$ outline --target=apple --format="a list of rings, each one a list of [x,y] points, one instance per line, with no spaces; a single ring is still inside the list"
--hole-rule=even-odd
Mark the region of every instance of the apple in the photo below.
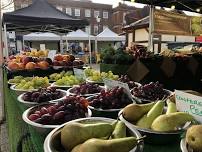
[[[41,61],[37,63],[38,67],[42,69],[47,69],[49,67],[49,63],[45,61]]]
[[[68,55],[63,55],[63,61],[69,61],[70,60],[70,56]]]
[[[35,68],[36,66],[37,65],[33,62],[28,62],[25,67],[25,69],[31,70]]]
[[[11,70],[19,70],[19,64],[15,62],[11,62],[9,63],[8,64],[8,68]]]
[[[22,58],[22,62],[25,66],[28,62],[33,62],[33,58],[32,57],[28,57],[26,56]]]
[[[60,54],[56,54],[54,58],[54,60],[61,61],[63,61],[63,56]]]

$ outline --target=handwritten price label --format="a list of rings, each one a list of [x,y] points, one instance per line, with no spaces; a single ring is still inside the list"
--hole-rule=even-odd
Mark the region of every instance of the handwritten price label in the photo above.
[[[50,50],[48,53],[48,58],[49,58],[53,61],[57,51],[55,50]]]
[[[81,69],[73,68],[74,74],[77,78],[81,79],[85,79],[85,75],[83,70]]]
[[[195,119],[201,123],[202,123],[202,97],[190,94],[191,93],[187,93],[177,90],[175,90],[175,95],[176,103],[178,111],[186,112],[194,116]]]

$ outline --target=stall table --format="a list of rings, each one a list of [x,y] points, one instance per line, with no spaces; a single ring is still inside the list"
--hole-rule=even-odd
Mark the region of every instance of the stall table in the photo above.
[[[7,75],[4,69],[4,80],[3,78],[4,84],[5,103],[6,117],[8,130],[10,151],[13,152],[43,152],[43,143],[46,136],[39,133],[35,131],[32,127],[25,123],[22,119],[22,114],[27,108],[22,104],[17,101],[17,96],[15,92],[10,89],[7,83]],[[162,145],[153,145],[145,144],[144,151],[145,152],[174,152],[180,152],[180,143],[176,141],[174,144]]]

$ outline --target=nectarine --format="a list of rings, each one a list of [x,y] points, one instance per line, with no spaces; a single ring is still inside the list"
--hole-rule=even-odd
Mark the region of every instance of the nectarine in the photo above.
[[[15,62],[9,62],[8,64],[8,68],[11,70],[19,70],[19,64]]]
[[[49,67],[49,63],[45,61],[41,61],[37,63],[38,67],[42,69],[47,69]]]
[[[28,62],[25,67],[25,69],[29,69],[30,70],[35,68],[36,66],[37,65],[33,62]]]

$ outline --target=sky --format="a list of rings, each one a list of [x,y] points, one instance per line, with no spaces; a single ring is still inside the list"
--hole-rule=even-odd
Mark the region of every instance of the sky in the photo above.
[[[117,6],[119,2],[124,2],[122,0],[91,0],[94,2],[98,3],[111,4],[115,7],[116,6]],[[138,7],[142,7],[145,5],[139,4],[136,3],[136,4],[130,2],[125,2],[127,4],[132,5]]]

